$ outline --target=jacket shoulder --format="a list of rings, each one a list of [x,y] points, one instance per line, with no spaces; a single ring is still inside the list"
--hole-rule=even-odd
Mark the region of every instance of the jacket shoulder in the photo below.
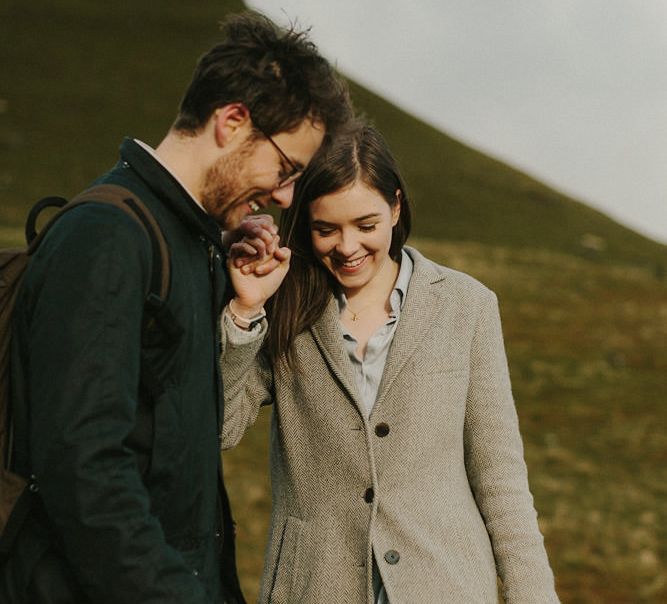
[[[416,249],[406,246],[406,251],[414,262],[414,271],[425,275],[433,286],[438,287],[441,291],[469,301],[476,300],[495,299],[496,295],[493,291],[480,281],[468,274],[437,263],[427,258]]]

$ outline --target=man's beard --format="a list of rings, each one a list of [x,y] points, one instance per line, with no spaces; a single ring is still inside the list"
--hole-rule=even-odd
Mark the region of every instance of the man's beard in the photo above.
[[[205,210],[218,224],[223,229],[234,228],[239,225],[230,224],[231,220],[231,212],[241,204],[247,202],[241,197],[249,197],[244,191],[245,187],[239,178],[244,164],[251,151],[251,144],[246,143],[238,152],[219,158],[206,174],[201,199],[201,203]]]

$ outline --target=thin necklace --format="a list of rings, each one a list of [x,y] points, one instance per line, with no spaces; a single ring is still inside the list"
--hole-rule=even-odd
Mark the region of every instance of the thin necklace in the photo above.
[[[349,312],[351,316],[351,320],[355,322],[357,321],[360,314],[375,304],[376,304],[376,301],[373,301],[355,312],[349,306],[349,304],[345,306],[345,310]]]

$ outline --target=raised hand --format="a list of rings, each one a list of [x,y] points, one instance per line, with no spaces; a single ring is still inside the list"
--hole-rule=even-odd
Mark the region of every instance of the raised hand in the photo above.
[[[289,268],[291,253],[288,247],[281,247],[278,235],[273,235],[269,243],[263,240],[265,245],[265,251],[260,256],[256,247],[245,238],[231,245],[229,252],[228,269],[235,293],[234,304],[235,311],[244,316],[249,317],[256,315],[281,284]],[[247,260],[250,256],[252,264],[237,263],[238,260]]]

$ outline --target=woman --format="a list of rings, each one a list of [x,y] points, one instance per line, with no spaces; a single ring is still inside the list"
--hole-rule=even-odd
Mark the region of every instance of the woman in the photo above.
[[[371,127],[361,127],[316,158],[299,183],[296,203],[285,213],[282,229],[292,253],[292,265],[270,308],[268,335],[261,351],[263,326],[248,332],[234,324],[235,312],[246,303],[238,296],[223,321],[227,341],[223,357],[226,399],[223,447],[235,446],[262,404],[273,403],[271,454],[273,509],[260,602],[435,604],[497,602],[497,574],[507,603],[558,602],[528,486],[495,295],[471,277],[435,264],[404,244],[411,228],[408,201],[397,167],[381,136]]]

